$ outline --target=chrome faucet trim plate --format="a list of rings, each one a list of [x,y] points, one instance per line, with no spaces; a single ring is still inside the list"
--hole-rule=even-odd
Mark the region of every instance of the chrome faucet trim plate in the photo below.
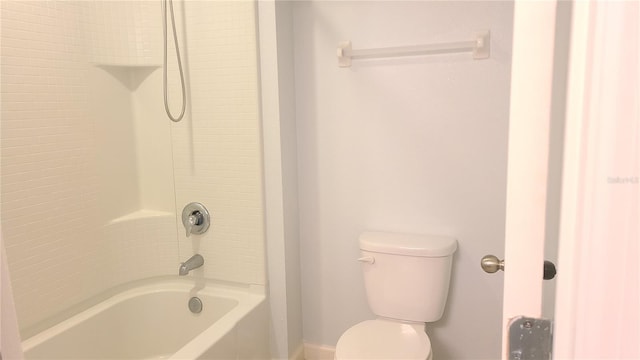
[[[192,234],[202,234],[207,231],[210,225],[210,215],[208,211],[203,204],[197,202],[193,202],[186,205],[182,213],[182,221],[186,231],[186,237],[188,237]]]

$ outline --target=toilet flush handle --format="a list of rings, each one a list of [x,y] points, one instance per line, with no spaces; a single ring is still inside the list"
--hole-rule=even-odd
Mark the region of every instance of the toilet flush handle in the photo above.
[[[358,261],[367,263],[372,264],[376,263],[375,262],[375,258],[370,256],[365,256],[367,257],[362,257],[358,259]]]

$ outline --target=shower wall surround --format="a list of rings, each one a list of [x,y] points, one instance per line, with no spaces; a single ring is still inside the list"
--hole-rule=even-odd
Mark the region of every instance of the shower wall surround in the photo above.
[[[199,251],[205,258],[205,266],[198,276],[252,284],[264,284],[264,267],[261,160],[258,109],[255,15],[254,2],[174,2],[179,35],[190,88],[188,115],[180,124],[170,124],[162,105],[162,31],[160,2],[143,1],[1,1],[1,15],[1,200],[2,231],[8,256],[21,330],[26,337],[64,310],[114,286],[145,277],[176,274],[179,262]],[[194,200],[204,203],[213,214],[213,225],[205,235],[186,239],[181,223],[176,220],[184,205]],[[170,45],[169,86],[172,109],[180,106],[179,79]]]
[[[173,147],[175,163],[176,195],[178,209],[193,201],[202,202],[212,214],[211,228],[201,237],[191,237],[187,240],[181,224],[179,234],[181,259],[187,259],[197,251],[205,257],[205,273],[207,277],[245,283],[265,284],[265,276],[261,135],[259,108],[255,6],[254,1],[217,1],[191,2],[186,1],[186,36],[179,41],[188,49],[183,53],[188,62],[186,77],[189,84],[188,97],[191,101],[187,109],[186,120],[173,125]],[[171,97],[175,102],[171,109],[178,109],[180,100],[179,83],[176,63],[170,64],[170,68],[174,71]],[[181,29],[182,7],[176,6],[176,18]],[[170,51],[169,59],[175,62],[175,56]]]

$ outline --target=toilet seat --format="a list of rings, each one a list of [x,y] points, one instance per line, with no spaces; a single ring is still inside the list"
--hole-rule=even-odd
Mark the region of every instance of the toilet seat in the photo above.
[[[409,324],[379,319],[361,322],[347,330],[340,338],[336,347],[335,359],[339,360],[348,359],[391,359],[422,360],[431,359],[431,343],[426,333],[417,326]]]

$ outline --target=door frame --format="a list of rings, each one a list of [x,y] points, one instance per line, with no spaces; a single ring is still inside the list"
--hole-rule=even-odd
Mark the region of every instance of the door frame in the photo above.
[[[544,253],[550,122],[553,76],[556,0],[540,2],[517,0],[514,5],[514,14],[509,129],[505,234],[505,270],[503,304],[502,359],[508,359],[508,323],[515,317],[523,316],[540,318],[542,308],[542,284]]]

